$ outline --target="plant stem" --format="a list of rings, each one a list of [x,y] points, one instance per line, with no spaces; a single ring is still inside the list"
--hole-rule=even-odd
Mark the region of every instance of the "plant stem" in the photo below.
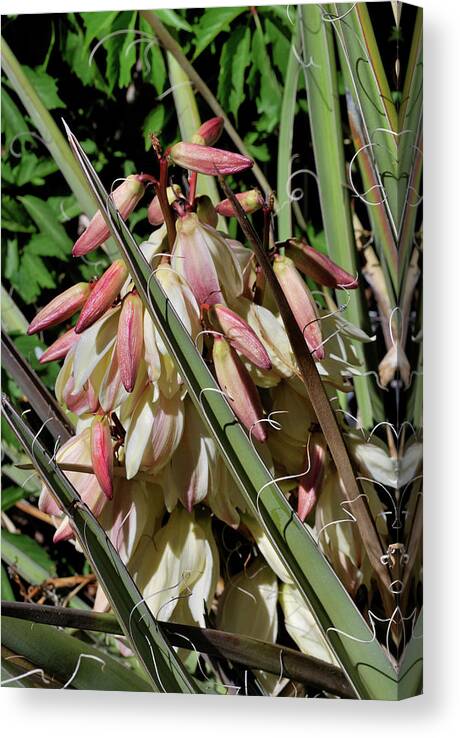
[[[197,172],[191,172],[189,183],[189,188],[188,199],[189,205],[192,209],[195,199],[196,195],[197,181],[197,176],[198,178]]]
[[[160,179],[156,191],[160,204],[167,230],[169,250],[172,251],[176,236],[175,222],[173,212],[169,204],[167,192],[168,174],[168,160],[162,156],[159,161],[160,169]]]
[[[344,698],[353,698],[354,694],[340,669],[328,663],[287,648],[243,636],[212,629],[159,621],[171,644],[184,648],[194,648],[201,652],[217,657],[228,659],[252,669],[260,669],[279,675],[281,659],[283,664],[283,676]],[[124,635],[114,615],[70,608],[14,602],[2,602],[2,614],[6,616],[60,627],[75,628],[119,635]],[[186,639],[190,641],[190,646],[186,644]]]

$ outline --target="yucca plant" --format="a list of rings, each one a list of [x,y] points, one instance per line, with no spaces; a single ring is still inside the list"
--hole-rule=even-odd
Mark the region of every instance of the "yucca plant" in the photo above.
[[[20,548],[12,521],[5,515],[2,649],[5,684],[191,693],[337,696],[388,700],[419,694],[421,687],[421,349],[420,345],[421,157],[421,13],[411,16],[409,53],[395,56],[395,72],[390,78],[366,3],[279,7],[284,31],[272,42],[273,20],[251,8],[252,27],[237,24],[247,8],[209,9],[194,27],[184,11],[125,13],[111,33],[138,33],[167,64],[180,132],[178,141],[151,129],[142,172],[128,166],[112,184],[98,175],[92,149],[78,140],[78,117],[65,114],[60,131],[6,42],[1,59],[5,74],[90,222],[73,244],[72,255],[97,267],[93,255],[103,253],[103,270],[58,292],[28,323],[11,301],[6,304],[2,362],[20,392],[3,401],[4,417],[25,455],[6,436],[7,474],[17,479],[36,470],[40,478],[37,516],[55,527],[53,546],[72,540],[87,560],[85,597],[49,602],[46,569]],[[195,60],[229,23],[233,26],[221,59],[252,49],[260,74],[261,123],[278,133],[276,190],[271,188],[253,136],[241,138],[235,125],[244,83],[245,57],[237,59],[227,111],[198,73]],[[39,365],[62,361],[52,396],[8,335],[26,331],[29,336],[52,330],[56,339],[40,354]],[[308,210],[291,184],[303,172],[314,182],[323,232],[321,237],[310,228]],[[299,127],[315,168],[294,170],[293,132]],[[401,39],[401,3],[384,3],[395,40]],[[141,207],[151,232],[143,241],[134,235],[131,223]],[[277,74],[270,58],[290,50]],[[20,393],[32,411],[26,415],[15,406]],[[205,105],[201,123],[195,94]],[[218,84],[226,86],[224,65]]]

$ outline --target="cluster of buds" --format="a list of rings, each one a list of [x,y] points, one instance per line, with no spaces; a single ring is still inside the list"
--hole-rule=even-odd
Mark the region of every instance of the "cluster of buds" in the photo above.
[[[184,588],[197,593],[188,600],[192,622],[203,624],[203,599],[209,607],[216,587],[217,555],[209,520],[212,513],[232,527],[239,527],[246,506],[187,392],[181,377],[131,279],[124,261],[118,258],[96,281],[76,284],[51,301],[30,323],[29,334],[67,323],[64,333],[41,355],[41,363],[64,359],[56,384],[56,398],[72,415],[77,434],[58,451],[57,460],[64,466],[78,463],[84,471],[65,471],[82,498],[107,529],[145,594],[166,592],[171,583],[162,579],[172,566],[179,584],[176,604]],[[125,220],[143,196],[146,181],[155,181],[156,191],[148,209],[148,221],[156,229],[139,248],[195,344],[212,369],[223,396],[274,474],[285,473],[293,482],[287,494],[301,521],[313,522],[330,464],[324,438],[317,428],[315,415],[305,392],[284,326],[269,291],[264,289],[252,251],[217,228],[218,216],[236,217],[232,201],[225,199],[215,205],[205,196],[196,195],[196,174],[223,175],[248,171],[254,163],[248,157],[213,147],[223,130],[223,119],[215,118],[202,125],[190,142],[178,142],[161,156],[163,171],[173,164],[188,170],[189,188],[145,175],[131,175],[112,193],[113,203]],[[347,389],[347,376],[356,363],[350,338],[357,338],[340,318],[317,306],[303,275],[328,288],[356,288],[356,279],[304,242],[292,240],[271,252],[274,271],[324,381],[341,390]],[[74,245],[73,256],[81,256],[104,244],[110,232],[99,212]],[[56,541],[70,538],[74,533],[45,487],[39,505],[57,519]],[[241,207],[248,216],[268,207],[257,188],[235,195]],[[178,609],[164,595],[153,598],[155,614],[171,618]],[[120,521],[129,514],[130,505],[134,506],[132,544],[127,545]],[[263,597],[264,586],[279,591],[272,570],[267,581],[254,579],[254,597]],[[341,359],[337,363],[326,353],[325,342],[333,338],[340,320],[343,333],[340,343],[328,343]],[[191,580],[185,573],[192,552],[204,575]],[[270,637],[276,633],[276,606],[270,618]],[[279,425],[270,420],[269,411],[282,413]],[[224,602],[220,617],[226,623],[228,606]],[[178,543],[173,552],[167,545],[172,535]],[[163,528],[165,509],[171,515]],[[155,511],[146,517],[145,505]],[[267,546],[263,556],[272,556]]]

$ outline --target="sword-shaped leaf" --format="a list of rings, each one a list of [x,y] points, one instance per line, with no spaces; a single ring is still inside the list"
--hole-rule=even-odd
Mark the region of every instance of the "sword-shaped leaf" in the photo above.
[[[400,230],[402,207],[400,196],[399,173],[399,132],[398,117],[382,62],[366,3],[330,3],[331,12],[323,15],[323,23],[333,27],[345,62],[343,66],[345,78],[351,81],[352,86],[350,90],[364,122],[366,137],[365,145],[370,148],[375,161],[380,189],[380,199],[384,200],[395,236]]]
[[[50,678],[55,688],[70,687],[74,689],[117,691],[151,692],[152,688],[149,683],[135,672],[124,666],[112,656],[98,648],[66,633],[55,627],[35,622],[22,621],[2,614],[2,646],[32,662],[34,668],[43,669],[46,678]],[[45,681],[41,686],[47,686]]]
[[[350,274],[357,274],[356,246],[352,225],[350,204],[347,185],[340,110],[332,25],[324,21],[321,8],[317,5],[303,5],[302,10],[302,21],[304,72],[308,96],[309,116],[319,187],[320,202],[329,256]],[[382,418],[381,401],[368,377],[356,377],[354,383],[361,422],[364,427],[373,427],[373,418]],[[367,322],[367,316],[361,302],[362,296],[356,290],[349,298],[347,311],[350,321],[364,327]],[[363,365],[363,375],[366,371],[364,352],[362,346],[356,345],[356,351]],[[343,301],[345,294],[338,294],[338,300]]]

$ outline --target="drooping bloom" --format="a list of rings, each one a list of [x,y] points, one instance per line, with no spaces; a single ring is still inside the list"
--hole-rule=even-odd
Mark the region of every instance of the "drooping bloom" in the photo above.
[[[224,119],[221,117],[213,117],[203,123],[192,137],[191,143],[209,146],[213,146],[219,139],[222,133],[224,125]]]
[[[253,160],[240,154],[194,143],[180,142],[171,147],[169,154],[174,163],[186,169],[200,173],[210,175],[220,175],[235,174],[252,167],[254,164]]]
[[[101,366],[101,372],[97,371],[98,376],[101,377],[98,386],[98,395],[100,405],[105,414],[112,412],[117,408],[129,397],[122,382],[118,361],[116,345],[106,355],[102,361]]]
[[[310,432],[310,427],[316,420],[316,415],[306,394],[301,394],[303,386],[301,382],[295,385],[295,390],[292,381],[281,381],[272,391],[272,411],[279,424],[279,429],[270,431],[269,440],[269,446],[275,460],[291,474],[302,474],[308,467],[308,463],[305,458],[305,452]]]
[[[214,304],[210,309],[208,313],[213,327],[220,331],[224,334],[231,346],[242,354],[247,358],[256,366],[264,370],[270,370],[272,365],[270,358],[264,346],[248,323],[230,308],[220,304]]]
[[[165,478],[165,498],[168,509],[172,510],[179,499],[185,508],[190,512],[196,504],[203,501],[209,492],[211,467],[215,459],[215,449],[213,441],[206,435],[202,420],[190,399],[186,398],[184,402],[184,429],[181,440],[175,453],[168,465]]]
[[[46,363],[64,358],[72,347],[79,339],[78,333],[77,335],[74,329],[72,328],[61,336],[49,346],[47,350],[40,356],[39,360],[41,364]]]
[[[162,483],[165,502],[168,510],[172,511],[179,500],[186,509],[191,511],[195,505],[202,503],[208,506],[217,517],[236,529],[240,522],[240,513],[246,511],[246,506],[225,463],[217,450],[216,443],[205,426],[198,412],[190,398],[186,397],[184,401],[184,430],[180,443],[162,475]],[[270,460],[265,452],[264,457],[268,468],[271,468]]]
[[[266,440],[267,434],[263,423],[259,422],[264,416],[262,405],[257,389],[247,370],[241,361],[236,352],[225,339],[215,335],[213,349],[213,360],[217,378],[220,388],[224,391],[229,402],[237,417],[258,441],[262,442]]]
[[[128,275],[128,271],[123,259],[115,260],[95,284],[90,295],[83,308],[75,328],[76,333],[80,333],[97,321],[110,307],[117,297]]]
[[[350,594],[354,596],[361,583],[369,584],[372,570],[357,526],[353,521],[353,503],[347,501],[343,485],[336,471],[329,468],[325,478],[315,510],[315,527],[319,547],[328,558],[337,574]],[[367,495],[372,517],[375,522],[383,542],[388,536],[386,518],[382,516],[383,505],[375,494],[371,493]]]
[[[224,293],[229,302],[239,296],[243,289],[242,272],[237,259],[227,242],[216,230],[200,222],[197,215],[193,213],[189,213],[176,221],[177,235],[173,250],[172,266],[189,284],[199,305],[206,304],[225,303]]]
[[[279,377],[291,377],[295,372],[295,358],[283,323],[281,319],[273,314],[270,310],[260,305],[255,304],[246,299],[240,299],[239,304],[239,308],[240,312],[245,318],[265,347],[272,363],[273,369],[277,373]]]
[[[100,486],[107,498],[111,499],[113,495],[113,448],[110,427],[106,416],[96,415],[93,420],[91,426],[91,460],[93,469]]]
[[[82,282],[71,287],[56,297],[37,314],[31,322],[26,333],[30,335],[59,324],[67,320],[71,317],[84,305],[91,293],[91,284]]]
[[[94,323],[79,335],[79,339],[74,348],[67,356],[61,371],[68,365],[75,382],[75,390],[81,389],[89,379],[97,373],[99,381],[101,378],[99,369],[107,359],[115,345],[120,311],[120,306],[108,310]]]
[[[70,376],[65,385],[62,392],[62,398],[70,412],[80,416],[89,413],[97,412],[99,405],[98,397],[96,392],[90,379],[88,379],[84,386],[79,389],[75,389],[75,382],[73,376]]]
[[[132,562],[131,569],[137,585],[154,616],[158,619],[205,626],[205,608],[210,609],[217,584],[219,572],[219,556],[212,532],[210,516],[197,516],[194,512],[188,513],[184,508],[178,507],[172,513],[167,523],[151,538],[144,536],[140,541]]]
[[[183,385],[182,379],[159,333],[154,326],[149,314],[145,310],[144,319],[144,353],[148,374],[151,382],[156,382],[159,390],[165,397],[169,398],[175,395]],[[202,339],[198,335],[201,331],[200,312],[198,304],[190,287],[184,278],[168,265],[163,264],[155,270],[155,277],[161,286],[186,330],[196,343],[198,349],[201,350]]]
[[[358,279],[347,272],[338,265],[327,256],[302,241],[295,239],[290,239],[285,248],[285,252],[287,256],[291,258],[297,268],[307,276],[311,277],[319,284],[332,288],[344,287],[347,289],[356,289],[358,286]]]
[[[125,459],[127,480],[133,478],[140,470],[147,469],[156,474],[167,464],[178,446],[182,435],[184,422],[183,403],[179,392],[170,398],[166,398],[158,389],[147,384],[133,409],[129,408],[122,408],[121,421],[126,428],[125,449]]]
[[[292,260],[285,256],[276,255],[274,265],[274,271],[291,309],[297,323],[311,352],[316,360],[323,360],[325,353],[322,344],[322,337],[317,309],[313,298],[308,287],[298,272]]]
[[[223,596],[220,598],[217,616],[217,627],[224,631],[247,636],[274,643],[276,640],[278,628],[277,602],[278,596],[278,583],[276,575],[261,556],[252,562],[250,566],[232,578],[225,588]]]
[[[226,632],[242,635],[273,643],[276,641],[278,630],[278,581],[276,575],[260,555],[250,565],[227,582],[222,596],[219,600],[217,616],[217,627]],[[255,674],[267,693],[275,695],[285,686],[287,680],[280,676],[257,670]]]
[[[190,336],[194,339],[201,330],[200,315],[199,306],[191,288],[185,279],[173,269],[167,265],[161,265],[156,272],[156,277],[174,308],[180,319]]]
[[[199,304],[207,303],[211,304],[224,301],[214,263],[202,235],[202,230],[197,215],[190,214],[178,220],[176,224],[177,236],[173,251],[173,263],[177,271],[184,276],[191,288]]]
[[[123,220],[127,218],[135,208],[144,193],[145,188],[140,175],[130,175],[113,192],[113,201]],[[110,237],[110,231],[100,211],[97,211],[84,232],[75,243],[72,252],[73,256],[78,257],[86,254],[94,250],[105,242]]]
[[[114,495],[111,503],[105,506],[99,518],[99,522],[128,570],[133,574],[133,561],[138,547],[144,539],[149,539],[156,534],[161,527],[161,523],[165,513],[165,507],[161,488],[156,484],[138,479],[128,481],[122,477],[115,477],[114,482]],[[111,607],[103,591],[99,585],[93,607],[94,611],[101,612],[108,611]]]
[[[132,392],[134,388],[143,350],[143,304],[138,294],[132,291],[124,298],[120,315],[118,327],[117,342],[117,355],[120,374],[122,382],[127,392]]]
[[[90,473],[63,470],[65,475],[77,491],[83,501],[90,509],[97,518],[100,514],[108,499],[104,494],[95,475]],[[59,464],[76,464],[91,467],[90,428],[88,427],[81,432],[71,438],[57,451],[56,460]],[[49,489],[43,485],[39,501],[39,509],[53,516],[62,516],[62,512],[53,497]],[[63,516],[53,539],[55,543],[73,538],[74,534],[68,518]]]
[[[88,375],[82,383],[77,385],[73,371],[74,369],[74,359],[77,346],[76,344],[68,353],[58,375],[55,386],[55,392],[58,402],[66,405],[69,410],[79,416],[88,413],[93,413],[97,411],[99,405],[97,395]]]
[[[259,190],[254,189],[249,191],[238,193],[235,196],[244,211],[249,214],[259,210],[264,204],[264,199]],[[235,216],[236,214],[232,201],[229,199],[224,199],[215,206],[216,211],[221,215],[227,217]]]

